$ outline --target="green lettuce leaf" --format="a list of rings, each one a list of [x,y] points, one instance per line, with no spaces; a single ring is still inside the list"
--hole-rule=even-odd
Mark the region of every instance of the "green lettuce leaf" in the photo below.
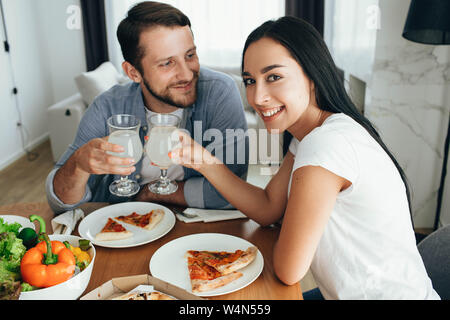
[[[0,217],[0,233],[11,232],[15,233],[15,235],[17,235],[19,231],[20,228],[22,227],[21,224],[17,223],[17,222],[9,224],[10,223],[5,222],[3,218]]]

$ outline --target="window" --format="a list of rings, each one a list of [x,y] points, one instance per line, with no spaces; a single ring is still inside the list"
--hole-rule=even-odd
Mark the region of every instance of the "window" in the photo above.
[[[276,19],[285,15],[285,0],[163,0],[159,2],[167,3],[179,9],[190,18],[200,63],[212,67],[236,68],[240,66],[242,50],[246,39],[250,32],[267,20]],[[109,48],[111,60],[120,71],[123,59],[116,36],[117,26],[125,16],[129,8],[141,0],[106,0],[106,10]]]

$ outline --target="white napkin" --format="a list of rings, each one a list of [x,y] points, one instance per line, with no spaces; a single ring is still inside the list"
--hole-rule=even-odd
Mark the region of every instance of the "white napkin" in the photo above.
[[[238,210],[215,210],[207,209],[187,208],[182,212],[189,214],[196,214],[196,217],[189,218],[179,214],[176,214],[176,217],[181,221],[186,223],[199,222],[211,222],[229,220],[242,218],[246,218],[248,217]]]
[[[84,218],[84,212],[80,209],[73,210],[67,211],[55,217],[51,221],[52,228],[54,232],[53,234],[59,234],[70,235],[73,231],[77,223],[80,219]]]

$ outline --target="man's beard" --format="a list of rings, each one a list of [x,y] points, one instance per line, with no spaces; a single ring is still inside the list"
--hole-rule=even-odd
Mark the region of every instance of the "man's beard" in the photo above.
[[[193,102],[187,104],[179,102],[176,102],[173,97],[169,92],[168,88],[166,94],[160,94],[156,93],[156,91],[152,89],[148,82],[145,80],[145,76],[143,77],[143,81],[144,85],[151,95],[162,102],[171,106],[173,106],[179,108],[188,108],[192,106],[195,102],[197,97],[197,84],[198,76],[199,76],[198,72],[193,72],[193,79],[191,80],[194,92],[194,95]],[[177,83],[171,85],[169,86],[174,86],[184,84],[187,82],[185,81]]]

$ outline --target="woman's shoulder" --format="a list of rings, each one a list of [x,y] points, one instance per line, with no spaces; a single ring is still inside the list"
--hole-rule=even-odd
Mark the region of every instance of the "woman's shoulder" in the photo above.
[[[349,116],[343,113],[336,113],[331,115],[325,120],[321,126],[314,129],[308,136],[315,137],[319,137],[338,133],[341,135],[352,135],[350,134],[365,132],[365,129],[355,120]]]
[[[336,147],[344,144],[347,145],[356,143],[356,137],[366,136],[368,133],[363,127],[348,115],[341,113],[331,114],[321,125],[313,130],[300,141],[294,137],[291,142],[289,148],[290,152],[295,156],[300,149],[304,149],[325,150],[329,147]]]
[[[333,114],[327,118],[323,124],[312,131],[300,141],[293,139],[289,149],[295,158],[293,168],[295,170],[304,166],[320,166],[344,178],[353,183],[356,182],[359,172],[359,166],[358,155],[352,133],[355,130],[353,120],[343,114]]]
[[[322,125],[313,130],[300,141],[297,140],[297,145],[301,148],[307,147],[310,148],[319,149],[327,145],[333,145],[340,144],[351,141],[352,137],[355,133],[360,134],[361,129],[358,123],[350,117],[342,113],[330,115]]]

